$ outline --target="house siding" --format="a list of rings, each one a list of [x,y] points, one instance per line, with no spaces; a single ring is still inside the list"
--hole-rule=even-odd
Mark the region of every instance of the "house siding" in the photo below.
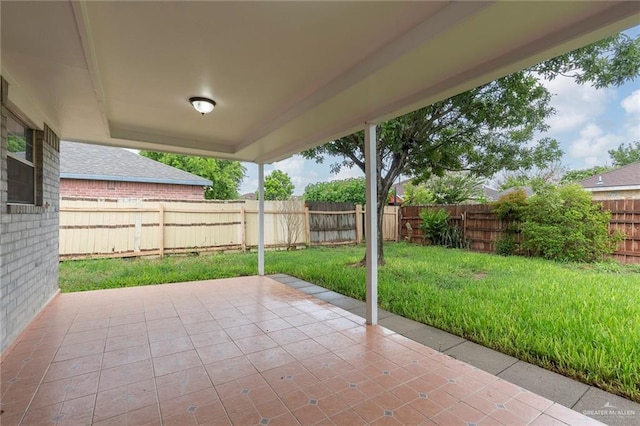
[[[617,190],[613,189],[606,191],[594,191],[590,188],[586,188],[587,190],[592,191],[592,196],[594,200],[600,200],[623,199],[640,199],[640,189],[632,190]]]
[[[45,124],[44,130],[36,133],[36,146],[42,150],[36,152],[34,166],[43,173],[36,172],[36,205],[11,205],[7,203],[7,96],[8,85],[2,80],[1,134],[0,141],[0,325],[0,354],[4,352],[42,309],[58,289],[59,189],[59,139]]]
[[[67,197],[115,198],[117,199],[130,198],[144,198],[174,200],[204,200],[204,190],[204,186],[151,183],[116,181],[72,179],[62,178],[60,181],[60,196]]]

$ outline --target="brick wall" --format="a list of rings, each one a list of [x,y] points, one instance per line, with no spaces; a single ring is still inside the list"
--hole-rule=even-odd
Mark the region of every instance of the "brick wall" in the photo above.
[[[36,135],[36,146],[35,165],[42,173],[36,173],[36,206],[7,205],[7,112],[6,108],[8,87],[2,79],[1,131],[0,146],[0,345],[0,354],[13,342],[56,292],[58,288],[58,276],[59,174],[59,139],[46,125],[43,131],[38,131]]]
[[[182,185],[130,182],[91,180],[69,179],[62,178],[60,182],[60,196],[66,197],[117,198],[115,199],[130,198],[164,199],[171,200],[204,200],[204,187],[191,185]]]

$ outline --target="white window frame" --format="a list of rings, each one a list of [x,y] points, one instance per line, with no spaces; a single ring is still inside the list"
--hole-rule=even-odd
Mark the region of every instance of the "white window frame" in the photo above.
[[[7,170],[9,166],[8,161],[9,156],[13,160],[21,163],[31,168],[33,177],[33,183],[32,198],[30,202],[26,202],[14,201],[7,199],[7,204],[18,205],[30,205],[35,206],[37,198],[37,184],[36,163],[20,157],[9,151],[8,146],[10,133],[8,123],[7,124]],[[13,120],[20,124],[25,130],[31,133],[31,155],[32,161],[36,156],[36,137],[35,130],[27,123],[9,110],[7,110],[7,122]],[[6,183],[10,186],[10,181]]]

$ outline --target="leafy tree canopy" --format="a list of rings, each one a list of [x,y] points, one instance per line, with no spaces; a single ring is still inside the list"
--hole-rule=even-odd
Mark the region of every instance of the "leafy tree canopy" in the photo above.
[[[436,204],[435,200],[435,196],[433,192],[423,184],[414,185],[412,182],[408,182],[404,184],[404,196],[403,205],[425,205]]]
[[[384,263],[382,240],[382,213],[391,185],[400,174],[416,177],[418,181],[425,181],[433,175],[441,176],[447,171],[468,171],[473,174],[488,177],[501,170],[529,169],[535,166],[542,167],[562,157],[557,141],[543,137],[535,140],[536,135],[544,132],[548,127],[545,120],[555,112],[549,104],[551,95],[542,83],[542,79],[552,79],[559,75],[569,76],[579,83],[590,83],[597,87],[617,86],[640,75],[640,38],[636,39],[620,34],[486,84],[381,124],[377,132],[377,144],[378,160],[376,166],[378,190],[378,256],[380,263]],[[363,131],[304,152],[303,156],[322,162],[326,155],[343,157],[331,167],[334,172],[343,167],[356,166],[365,170]]]
[[[486,202],[487,200],[483,187],[486,180],[470,173],[460,172],[450,172],[440,176],[433,176],[424,184],[433,192],[436,204],[457,204],[471,201],[476,202]]]
[[[292,196],[294,189],[294,185],[291,180],[290,176],[286,173],[279,170],[274,170],[265,178],[264,187],[264,194],[265,200],[271,201],[278,200],[287,200]]]
[[[551,80],[559,76],[572,77],[577,83],[582,84],[588,83],[597,88],[603,88],[613,86],[619,86],[637,77],[640,69],[640,37],[633,38],[626,34],[620,34],[606,38],[592,44],[541,63],[530,69],[540,74],[545,78]]]
[[[211,199],[226,200],[238,198],[238,191],[245,174],[246,169],[237,161],[222,160],[211,158],[145,151],[141,151],[140,155],[185,171],[195,174],[211,181],[213,184],[205,189],[205,199]]]
[[[536,191],[547,185],[554,185],[559,184],[567,169],[562,166],[560,162],[554,162],[543,168],[539,168],[535,167],[528,170],[519,169],[521,170],[503,172],[498,180],[498,188],[502,191],[512,188],[529,186]]]
[[[8,135],[7,140],[7,151],[13,153],[21,152],[25,152],[27,143],[25,138],[13,135]]]
[[[365,188],[365,178],[350,178],[352,179],[339,180],[324,182],[320,182],[306,186],[303,198],[307,201],[332,202],[349,202],[362,205],[366,205]]]
[[[437,204],[457,204],[470,201],[479,202],[487,202],[483,187],[485,180],[472,174],[463,172],[449,172],[441,176],[433,176],[425,182],[417,185],[410,184],[405,186],[405,204],[412,205]]]
[[[635,141],[632,143],[630,143],[625,146],[625,144],[621,144],[618,148],[613,150],[609,150],[608,153],[613,161],[614,166],[620,167],[636,162],[640,161],[640,141]]]

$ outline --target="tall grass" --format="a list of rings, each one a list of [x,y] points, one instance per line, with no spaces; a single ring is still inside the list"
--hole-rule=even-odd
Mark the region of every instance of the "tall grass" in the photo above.
[[[560,264],[539,259],[504,257],[436,247],[426,247],[399,243],[385,246],[386,265],[379,269],[379,307],[442,329],[503,352],[640,402],[640,274],[633,268]],[[258,257],[254,254],[214,255],[158,259],[70,261],[60,264],[60,283],[62,291],[73,291],[188,281],[256,274]],[[360,261],[364,247],[342,247],[266,253],[265,267],[267,273],[285,273],[313,282],[346,295],[365,300],[365,270],[347,265]]]

